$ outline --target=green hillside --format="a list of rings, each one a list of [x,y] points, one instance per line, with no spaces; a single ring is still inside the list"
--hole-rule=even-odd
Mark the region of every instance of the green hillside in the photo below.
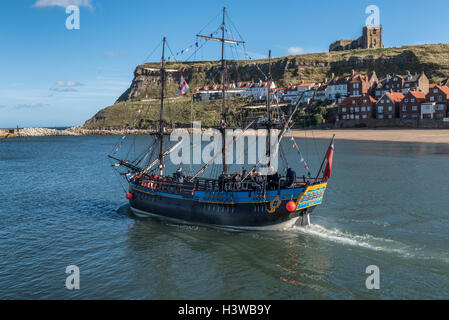
[[[321,82],[331,78],[332,74],[339,76],[348,75],[353,70],[357,73],[366,73],[375,70],[379,78],[389,74],[404,74],[408,71],[415,73],[424,71],[432,83],[438,82],[449,77],[449,44],[443,44],[433,45],[405,46],[398,48],[389,48],[370,50],[357,50],[298,55],[276,58],[272,59],[272,76],[278,87],[302,81]],[[132,124],[133,115],[141,104],[147,106],[148,112],[142,114],[138,126],[143,127],[154,124],[157,119],[157,101],[144,103],[140,100],[147,98],[156,98],[160,96],[159,77],[159,63],[147,63],[136,67],[133,81],[128,89],[120,96],[115,104],[100,111],[93,117],[86,122],[85,126],[92,128],[109,127],[123,128]],[[168,63],[166,67],[177,71],[169,72],[167,78],[167,96],[174,96],[180,77],[184,77],[192,90],[197,86],[220,83],[220,61],[201,61],[185,63]],[[191,98],[170,101],[171,107],[164,116],[169,123],[182,124],[190,123],[192,107],[195,112],[195,118],[201,117],[203,123],[213,124],[218,120],[220,109],[220,102],[204,102],[192,104]],[[255,81],[264,80],[262,73],[258,70],[257,66],[266,74],[268,70],[268,60],[238,61],[227,61],[227,81]],[[246,101],[236,101],[233,108],[238,108],[232,113],[236,116],[242,116],[242,112],[237,109],[246,104]]]

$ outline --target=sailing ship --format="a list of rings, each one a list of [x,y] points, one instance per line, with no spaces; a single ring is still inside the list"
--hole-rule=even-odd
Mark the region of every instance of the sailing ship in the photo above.
[[[221,37],[197,35],[208,40],[221,41],[221,120],[218,128],[222,134],[222,151],[216,153],[213,158],[194,174],[184,177],[181,182],[165,172],[165,157],[178,147],[182,140],[166,150],[164,146],[164,136],[166,132],[166,125],[163,118],[166,71],[165,50],[166,38],[163,38],[160,75],[161,79],[161,90],[158,131],[155,140],[158,145],[158,157],[144,167],[127,160],[120,159],[113,155],[108,156],[116,162],[112,166],[124,167],[127,171],[123,174],[126,178],[129,188],[126,194],[132,212],[139,217],[151,217],[167,219],[174,222],[246,230],[281,230],[290,228],[296,224],[304,226],[310,224],[310,214],[322,202],[331,171],[334,141],[333,137],[316,177],[307,176],[289,181],[288,177],[281,177],[276,173],[254,180],[251,173],[261,165],[259,160],[238,182],[230,178],[226,162],[225,133],[228,123],[225,86],[226,68],[224,56],[224,47],[226,43],[240,43],[244,42],[225,38],[225,8],[223,8],[223,18],[221,28]],[[299,107],[299,100],[288,118],[283,124],[274,120],[271,105],[271,50],[269,56],[268,88],[266,103],[266,117],[263,124],[269,134],[277,127],[281,128],[278,132],[279,143],[291,127],[293,116]],[[219,178],[202,176],[218,156],[222,156],[222,173]],[[270,153],[270,143],[267,143],[267,157]],[[254,124],[253,120],[247,126],[244,131]],[[325,161],[326,165],[323,171]]]

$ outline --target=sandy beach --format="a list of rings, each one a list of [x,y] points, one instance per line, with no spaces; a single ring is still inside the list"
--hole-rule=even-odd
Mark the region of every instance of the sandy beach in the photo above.
[[[306,137],[308,138],[331,139],[334,133],[337,140],[352,140],[375,141],[411,142],[430,143],[445,143],[449,144],[449,129],[330,129],[328,130],[292,130],[294,137],[302,138]]]
[[[374,141],[409,142],[428,143],[444,143],[449,144],[449,129],[364,129],[339,129],[317,130],[292,130],[294,137],[303,138],[331,139],[334,133],[337,140],[351,140]],[[91,130],[80,127],[74,127],[63,130],[58,130],[42,128],[27,128],[23,129],[17,134],[0,135],[0,138],[47,136],[73,136],[96,135],[112,135],[135,134],[149,134],[151,130]]]

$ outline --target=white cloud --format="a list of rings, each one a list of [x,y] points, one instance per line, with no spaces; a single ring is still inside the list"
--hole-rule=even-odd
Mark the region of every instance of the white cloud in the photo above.
[[[104,55],[108,57],[117,57],[124,56],[124,54],[120,52],[110,51],[111,52],[106,52]]]
[[[78,90],[74,88],[81,86],[83,86],[83,84],[78,82],[72,81],[59,80],[58,82],[57,80],[56,86],[54,86],[49,89],[50,91],[61,92],[77,92]]]
[[[57,86],[63,88],[71,88],[81,86],[84,84],[78,82],[72,81],[66,81],[60,80],[58,81],[57,82]]]
[[[41,8],[48,7],[57,6],[65,8],[69,6],[70,5],[75,5],[79,7],[86,7],[92,9],[93,9],[92,2],[92,0],[37,0],[35,4],[34,3],[34,7]]]
[[[288,53],[292,55],[296,55],[304,53],[305,51],[304,49],[298,46],[294,47],[292,47],[288,48]]]
[[[31,109],[40,108],[46,106],[50,106],[47,104],[35,103],[31,103],[29,104],[20,104],[15,106],[14,108],[17,109]]]

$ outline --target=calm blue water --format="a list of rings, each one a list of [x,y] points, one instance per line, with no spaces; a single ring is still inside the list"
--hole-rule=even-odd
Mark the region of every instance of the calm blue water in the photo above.
[[[78,299],[82,298],[109,299],[222,299],[388,299],[449,298],[449,145],[372,142],[336,141],[333,173],[324,202],[311,216],[312,226],[281,232],[232,232],[201,227],[172,225],[132,217],[126,204],[120,178],[112,170],[106,157],[120,137],[111,136],[92,137],[50,137],[0,140],[0,298]],[[324,140],[297,139],[312,169],[316,171],[328,144]],[[78,265],[81,272],[80,290],[70,291],[65,288],[66,265]],[[367,265],[377,265],[380,270],[380,290],[368,290],[365,286]],[[292,150],[290,141],[284,141],[284,148],[297,163],[297,154]],[[135,148],[140,149],[149,141],[149,137],[138,137]]]

